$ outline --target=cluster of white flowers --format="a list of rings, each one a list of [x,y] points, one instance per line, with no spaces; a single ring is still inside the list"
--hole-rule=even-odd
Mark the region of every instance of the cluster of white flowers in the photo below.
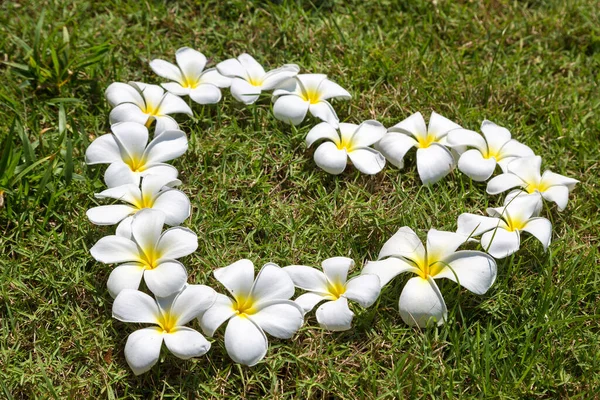
[[[255,59],[246,53],[205,70],[207,58],[195,49],[183,48],[176,52],[177,65],[158,59],[149,62],[153,72],[171,81],[160,86],[136,82],[110,84],[105,93],[110,106],[111,133],[99,137],[86,149],[87,164],[109,164],[103,177],[108,188],[95,196],[99,199],[120,200],[121,204],[99,205],[86,212],[92,224],[117,226],[114,234],[102,238],[89,250],[97,261],[115,265],[106,284],[113,299],[113,316],[119,321],[152,324],[129,335],[125,348],[125,358],[136,375],[149,370],[158,360],[163,341],[172,354],[183,359],[204,355],[211,346],[202,334],[186,325],[196,319],[205,335],[212,336],[225,321],[224,344],[233,361],[250,366],[265,358],[268,347],[267,334],[280,339],[290,339],[304,323],[305,315],[319,305],[315,313],[319,326],[330,331],[350,330],[353,316],[348,299],[366,308],[374,304],[383,286],[403,271],[418,275],[408,281],[399,298],[401,318],[410,325],[442,324],[447,318],[447,308],[434,279],[447,278],[477,294],[484,294],[496,280],[496,259],[510,255],[519,248],[521,230],[533,234],[547,248],[552,233],[549,220],[539,217],[543,199],[556,202],[561,210],[567,205],[568,193],[578,181],[547,171],[539,176],[541,160],[526,146],[512,139],[508,131],[486,120],[482,125],[483,137],[433,112],[427,128],[421,113],[416,113],[389,129],[371,119],[358,125],[340,122],[328,99],[350,99],[350,93],[321,74],[298,74],[301,68],[291,63],[267,72]],[[198,246],[196,233],[180,226],[190,215],[191,205],[187,196],[175,187],[181,184],[176,167],[166,163],[184,154],[188,146],[186,135],[171,114],[194,114],[181,96],[187,95],[198,104],[214,104],[222,99],[221,89],[229,87],[234,98],[248,105],[257,101],[263,92],[272,90],[273,112],[277,119],[297,126],[309,113],[323,121],[312,128],[305,139],[308,147],[323,140],[314,153],[315,163],[328,173],[341,174],[349,161],[366,175],[382,171],[387,160],[401,168],[409,148],[417,147],[417,170],[424,184],[432,184],[447,175],[455,166],[478,182],[490,178],[498,163],[504,173],[489,181],[487,191],[493,195],[512,188],[503,207],[487,209],[490,217],[468,214],[459,216],[457,232],[429,230],[425,247],[412,229],[404,226],[384,244],[377,261],[367,262],[360,274],[348,279],[354,260],[344,257],[333,257],[322,261],[322,272],[310,266],[292,265],[283,268],[271,263],[265,264],[256,277],[253,262],[243,259],[212,273],[232,297],[225,296],[204,285],[189,284],[187,269],[178,259],[192,254]],[[479,234],[484,251],[456,250]],[[293,301],[296,287],[306,292]],[[149,128],[155,133],[149,141]]]

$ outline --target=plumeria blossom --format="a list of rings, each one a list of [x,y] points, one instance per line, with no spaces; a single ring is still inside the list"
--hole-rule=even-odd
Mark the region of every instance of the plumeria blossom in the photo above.
[[[335,111],[331,105],[327,100],[333,98],[348,100],[352,97],[348,92],[339,85],[329,80],[325,74],[300,74],[284,83],[281,88],[276,90],[273,94],[276,99],[273,108],[274,116],[281,121],[295,125],[300,124],[304,119],[308,111],[315,117],[327,122],[337,129],[339,119]]]
[[[458,162],[458,169],[475,181],[486,181],[493,173],[498,164],[505,173],[508,163],[520,157],[533,156],[533,151],[527,146],[511,138],[511,134],[506,128],[499,126],[489,120],[484,120],[481,125],[482,136],[473,131],[465,129],[456,129],[449,132],[447,136],[447,141],[450,146],[465,146],[473,148],[462,153]]]
[[[90,144],[86,151],[86,163],[92,165],[106,163],[110,164],[104,175],[106,185],[111,188],[127,184],[139,185],[141,177],[152,174],[164,176],[173,179],[177,179],[178,171],[172,166],[165,163],[184,154],[188,146],[188,142],[184,132],[177,130],[169,130],[156,137],[148,144],[148,129],[143,125],[133,122],[123,122],[111,126],[112,134],[106,134],[98,137]]]
[[[545,251],[551,242],[552,225],[548,219],[535,216],[539,201],[538,197],[529,195],[515,197],[508,201],[505,206],[496,208],[488,208],[487,212],[490,217],[467,213],[461,214],[458,219],[458,233],[472,237],[481,235],[481,245],[489,254],[498,259],[506,257],[516,252],[520,247],[520,231],[528,232],[539,240]]]
[[[425,185],[435,183],[447,175],[455,167],[455,158],[447,146],[447,135],[450,130],[462,128],[459,125],[432,111],[428,128],[421,113],[417,112],[413,114],[393,127],[389,128],[387,133],[375,146],[386,158],[390,162],[399,168],[403,168],[405,154],[413,147],[417,147],[417,169],[421,180]]]
[[[300,69],[296,64],[286,64],[279,68],[266,72],[262,66],[249,54],[243,53],[236,59],[234,58],[223,61],[216,66],[219,73],[227,77],[232,78],[230,90],[235,99],[246,104],[252,104],[257,100],[262,92],[275,89],[284,81],[289,78],[296,76]]]
[[[98,225],[111,225],[121,222],[130,225],[133,215],[141,210],[149,208],[161,211],[165,214],[165,224],[172,226],[179,225],[190,216],[191,206],[188,197],[182,192],[173,188],[182,182],[164,175],[147,175],[142,179],[141,188],[133,184],[129,184],[107,189],[95,195],[96,198],[104,199],[109,198],[123,201],[129,204],[117,204],[105,205],[91,208],[86,213],[91,222]]]
[[[317,165],[327,172],[336,175],[342,173],[346,167],[348,157],[357,169],[366,174],[376,174],[384,168],[386,160],[379,152],[369,147],[381,139],[386,133],[385,127],[377,121],[369,120],[358,125],[346,123],[339,123],[339,135],[335,128],[327,122],[322,122],[311,129],[306,138],[307,147],[320,140],[327,140],[317,148],[314,154],[314,159]]]
[[[147,287],[157,296],[164,297],[173,293],[182,288],[187,279],[187,273],[185,267],[175,259],[192,254],[197,248],[198,244],[196,234],[187,228],[175,227],[162,231],[165,220],[165,216],[162,212],[151,209],[145,209],[135,214],[130,226],[119,230],[119,234],[102,237],[89,251],[97,261],[109,264],[124,263],[116,267],[110,274],[107,285],[110,293],[114,298],[121,291],[125,289],[137,289],[143,277]]]
[[[480,251],[456,250],[467,240],[467,236],[457,233],[430,229],[427,235],[426,248],[412,229],[408,227],[402,227],[382,247],[378,261],[367,262],[362,272],[364,274],[374,274],[378,276],[382,287],[400,273],[411,272],[418,275],[408,280],[399,298],[399,309],[403,321],[409,325],[424,327],[432,323],[443,324],[447,317],[446,305],[434,279],[446,278],[458,283],[469,291],[480,295],[486,293],[496,279],[497,268],[495,260],[487,254]]]
[[[268,343],[265,332],[277,338],[290,339],[303,323],[303,310],[298,304],[290,300],[294,293],[294,285],[289,275],[276,265],[271,263],[265,264],[254,281],[254,267],[251,261],[244,259],[214,271],[215,278],[224,285],[234,299],[218,293],[214,305],[198,318],[205,335],[213,336],[219,326],[228,321],[225,333],[225,346],[229,355],[235,362],[250,366],[256,364],[266,356]]]
[[[144,125],[149,128],[153,120],[156,120],[155,137],[164,131],[179,129],[177,123],[169,114],[183,113],[192,116],[192,110],[181,98],[170,93],[165,93],[164,89],[157,85],[151,85],[139,82],[130,82],[127,84],[119,82],[114,82],[106,89],[105,94],[106,99],[113,108],[109,114],[110,123],[113,124],[120,122],[136,122]]]
[[[177,357],[185,360],[203,355],[209,351],[210,344],[203,335],[185,325],[211,306],[215,300],[216,294],[214,290],[204,285],[186,285],[179,291],[168,297],[154,299],[149,295],[137,290],[127,289],[121,291],[114,301],[112,309],[113,317],[123,322],[151,324],[156,325],[140,329],[130,334],[125,345],[125,359],[135,375],[139,375],[151,369],[158,360],[163,341],[169,350]]]
[[[519,187],[521,188],[510,193],[508,197],[512,198],[520,192],[523,191],[530,194],[535,194],[548,201],[556,203],[559,211],[565,210],[568,202],[569,193],[579,181],[575,179],[569,178],[552,172],[547,170],[540,174],[542,160],[540,156],[531,156],[517,159],[508,164],[506,173],[496,176],[488,182],[487,189],[487,193],[492,194],[498,194],[514,187]]]
[[[214,68],[204,70],[207,60],[203,54],[193,49],[184,47],[177,50],[175,54],[177,65],[171,63],[160,59],[155,59],[150,62],[151,69],[158,75],[175,82],[164,83],[160,85],[169,92],[178,96],[183,96],[188,95],[195,102],[201,104],[214,104],[219,102],[222,96],[220,88],[230,87],[231,79],[222,75]]]
[[[366,274],[347,279],[348,270],[354,266],[354,261],[346,257],[334,257],[325,260],[321,263],[323,272],[311,267],[299,265],[286,266],[282,269],[289,274],[295,286],[308,292],[300,296],[295,300],[303,309],[305,313],[311,311],[319,302],[326,301],[316,310],[316,318],[322,328],[334,331],[342,331],[350,329],[354,313],[349,309],[348,300],[352,300],[358,303],[363,307],[369,307],[375,302],[381,290],[378,276]]]

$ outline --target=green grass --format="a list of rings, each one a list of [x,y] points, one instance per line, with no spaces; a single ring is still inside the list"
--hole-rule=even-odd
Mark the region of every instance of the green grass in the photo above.
[[[597,1],[460,2],[442,1],[325,1],[321,2],[215,1],[122,2],[118,0],[78,1],[2,2],[0,6],[0,44],[1,54],[0,185],[4,203],[0,211],[0,388],[1,398],[398,398],[594,398],[600,383],[600,290],[598,189],[600,137],[600,8]],[[304,71],[326,73],[354,95],[352,101],[334,103],[341,120],[357,123],[373,117],[390,127],[417,110],[427,115],[433,110],[475,131],[484,117],[504,126],[543,158],[543,167],[580,180],[566,211],[545,210],[554,227],[553,243],[546,254],[534,238],[526,237],[520,252],[498,263],[498,280],[485,296],[476,296],[448,281],[440,284],[450,311],[450,321],[442,327],[420,330],[403,325],[397,310],[398,295],[407,277],[401,277],[388,286],[372,309],[358,310],[353,332],[331,334],[318,328],[313,315],[292,341],[272,340],[266,360],[253,368],[235,366],[226,355],[220,329],[207,356],[184,362],[167,353],[149,373],[135,378],[126,365],[123,350],[127,335],[137,327],[111,319],[111,300],[105,286],[111,267],[95,262],[87,250],[111,229],[90,225],[84,212],[97,203],[92,194],[103,189],[102,168],[85,166],[83,156],[88,143],[110,129],[103,91],[113,81],[139,80],[158,83],[147,62],[155,57],[171,60],[180,46],[196,47],[210,58],[210,66],[246,50],[270,68],[293,61]],[[194,119],[179,119],[190,140],[190,150],[175,162],[193,204],[193,216],[185,224],[199,234],[199,250],[184,260],[192,281],[220,288],[210,272],[244,257],[262,263],[318,265],[325,258],[342,254],[356,259],[358,272],[364,261],[374,259],[383,243],[401,226],[409,225],[423,237],[430,227],[454,231],[460,212],[478,212],[501,203],[502,197],[485,195],[485,185],[474,183],[456,171],[432,189],[421,187],[411,154],[403,171],[390,166],[372,178],[350,169],[336,178],[317,169],[303,141],[314,120],[294,129],[273,119],[268,98],[253,107],[240,106],[225,90],[223,102],[215,106],[194,106]]]

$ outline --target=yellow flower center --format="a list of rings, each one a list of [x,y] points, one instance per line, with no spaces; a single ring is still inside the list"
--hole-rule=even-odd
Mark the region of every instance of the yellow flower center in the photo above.
[[[253,314],[257,312],[255,305],[255,301],[252,297],[240,296],[236,296],[236,301],[233,306],[233,310],[241,317],[246,317]]]
[[[428,134],[423,138],[422,136],[417,136],[417,143],[418,141],[417,147],[422,148],[427,148],[433,143],[438,142],[435,137],[434,135]]]
[[[184,77],[182,84],[182,87],[191,89],[195,89],[200,84],[199,79],[192,79],[188,77]]]
[[[157,261],[161,258],[162,254],[154,248],[149,249],[141,249],[141,255],[139,261],[144,265],[145,269],[155,269],[158,265]]]
[[[483,155],[484,158],[487,159],[494,157],[496,161],[500,161],[503,157],[501,156],[499,151],[497,149],[491,148],[488,147],[488,148],[486,151]]]
[[[527,221],[522,219],[518,217],[514,217],[506,216],[504,219],[507,226],[506,225],[506,230],[512,232],[516,230],[522,230],[525,225]]]
[[[248,82],[249,83],[254,86],[257,87],[259,87],[263,85],[263,80],[258,78],[249,77]]]
[[[433,253],[429,254],[426,253],[424,258],[419,257],[411,260],[419,270],[418,274],[421,278],[425,279],[429,276],[433,277],[440,273],[445,266],[445,264],[439,260],[439,256]]]
[[[338,281],[332,282],[328,281],[327,285],[327,289],[330,295],[336,300],[340,298],[346,291],[346,286],[340,282]]]
[[[341,141],[336,145],[338,149],[342,150],[344,149],[348,151],[349,152],[353,150],[354,146],[352,141],[352,137],[350,138],[348,138],[342,137]]]
[[[157,322],[160,327],[164,333],[173,333],[177,330],[176,325],[178,318],[179,317],[169,312],[165,312],[160,315]]]
[[[139,210],[143,209],[144,208],[152,208],[155,200],[153,197],[142,193],[142,194],[141,198],[135,200],[133,205]]]
[[[301,96],[303,100],[308,102],[311,104],[315,104],[319,102],[321,97],[319,92],[317,90],[309,89],[305,89],[307,90],[303,92]]]
[[[159,108],[150,103],[146,103],[144,108],[142,110],[144,113],[152,116],[156,116],[159,115]]]
[[[133,172],[141,172],[145,170],[146,168],[146,161],[144,157],[133,156],[123,160],[130,168]]]
[[[548,185],[542,182],[532,182],[527,185],[526,190],[529,194],[534,193],[537,191],[541,192],[545,192],[549,187]]]

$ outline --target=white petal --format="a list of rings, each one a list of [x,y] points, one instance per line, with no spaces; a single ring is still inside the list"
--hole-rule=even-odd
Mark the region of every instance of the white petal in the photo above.
[[[161,255],[160,259],[175,259],[183,257],[193,253],[198,248],[198,239],[196,234],[190,229],[182,227],[176,227],[165,230],[158,241],[157,250]]]
[[[306,137],[306,146],[309,147],[318,140],[327,139],[337,144],[341,143],[340,142],[340,137],[336,130],[333,126],[326,122],[321,122],[312,128],[309,132]]]
[[[304,321],[304,312],[301,306],[291,300],[283,301],[279,300],[272,304],[264,306],[257,312],[248,317],[265,332],[277,338],[284,339],[290,339],[294,334],[302,325]]]
[[[246,71],[249,77],[253,79],[261,79],[261,81],[265,74],[264,69],[253,57],[246,53],[244,53],[237,57],[239,61]]]
[[[409,280],[403,289],[399,299],[399,308],[401,317],[404,322],[411,326],[426,327],[435,324],[442,325],[447,317],[447,309],[443,298],[435,282],[431,279],[424,279],[420,277],[414,277]]]
[[[262,303],[274,300],[278,300],[282,299],[287,300],[294,295],[294,285],[289,275],[278,266],[272,263],[266,263],[261,269],[251,290],[251,297],[254,298],[257,303],[257,307]]]
[[[155,116],[156,123],[154,133],[154,138],[158,137],[161,134],[166,131],[179,130],[179,126],[175,120],[171,117],[167,115],[162,116]]]
[[[137,105],[129,103],[124,103],[119,105],[112,109],[109,115],[109,120],[111,124],[114,124],[122,122],[132,122],[137,123],[143,125],[147,123],[149,115],[143,112]]]
[[[220,89],[216,86],[212,84],[206,83],[202,83],[197,88],[190,90],[189,96],[192,100],[199,104],[214,104],[218,103],[221,99],[222,95]]]
[[[216,68],[209,68],[202,73],[200,80],[201,83],[211,84],[220,88],[227,88],[231,86],[232,79],[221,74],[220,74]]]
[[[335,111],[331,105],[326,101],[324,100],[317,103],[309,105],[309,110],[311,114],[315,117],[327,122],[331,124],[332,126],[337,127],[339,123],[339,119]]]
[[[166,347],[177,357],[186,360],[195,357],[201,356],[207,353],[212,345],[204,338],[204,336],[195,330],[187,327],[179,327],[175,332],[163,334]]]
[[[519,158],[509,163],[507,168],[509,172],[514,174],[518,176],[525,182],[529,184],[532,183],[538,183],[541,179],[540,170],[542,161],[540,156],[531,156]]]
[[[201,53],[196,50],[187,47],[183,47],[176,51],[176,57],[177,63],[183,74],[187,78],[192,81],[196,81],[200,76],[206,64],[206,57]]]
[[[419,148],[417,151],[417,168],[420,178],[424,185],[432,184],[438,181],[447,175],[454,168],[454,159],[450,151],[443,146],[436,143],[434,143],[426,148]]]
[[[494,171],[497,163],[495,158],[484,158],[479,150],[475,149],[471,149],[462,154],[458,162],[458,169],[475,181],[482,182],[490,178]]]
[[[497,272],[497,268],[495,260],[484,252],[478,251],[459,251],[444,260],[446,266],[433,278],[447,278],[458,283],[465,288],[472,292],[480,295],[486,293],[495,281]]]
[[[568,203],[569,194],[569,190],[567,186],[557,185],[558,186],[553,186],[547,189],[541,193],[542,197],[547,200],[556,203],[559,211],[563,211],[566,207]]]
[[[403,168],[404,164],[404,157],[407,152],[417,144],[417,141],[411,137],[403,133],[393,132],[389,132],[375,145],[375,149],[379,150],[389,162],[399,168]]]
[[[348,152],[348,156],[356,168],[363,173],[371,175],[379,173],[385,166],[386,160],[384,156],[379,152],[366,146],[365,148],[361,148]]]
[[[535,204],[534,209],[532,214],[527,216],[527,218],[534,216],[539,216],[542,210],[543,206],[543,198],[541,193],[537,191],[530,193],[520,189],[514,189],[506,195],[503,205],[506,206],[513,203],[515,197],[527,196],[535,199]],[[501,216],[503,208],[501,207],[496,209],[495,215]]]
[[[433,111],[429,120],[428,133],[434,135],[438,139],[440,139],[448,134],[448,132],[454,129],[460,129],[461,126]]]
[[[388,282],[401,273],[410,271],[411,272],[418,273],[418,269],[414,267],[414,266],[399,258],[391,257],[386,259],[378,261],[368,261],[360,274],[371,274],[376,275],[379,279],[380,288],[381,287],[385,286]]]
[[[490,150],[493,151],[499,151],[505,144],[511,140],[511,134],[506,128],[499,126],[492,122],[484,119],[481,126],[481,130],[486,139]]]
[[[230,319],[225,332],[225,346],[228,354],[234,362],[249,366],[253,366],[265,357],[268,345],[267,339],[263,331],[256,326],[250,319],[236,316]]]
[[[349,299],[358,302],[363,307],[369,307],[376,301],[381,289],[380,281],[378,276],[374,274],[363,274],[355,277],[349,280],[346,285],[346,291],[343,296]]]
[[[151,327],[138,330],[129,335],[125,347],[125,354],[126,360],[135,375],[139,375],[151,369],[153,365],[157,362],[159,357],[163,339],[163,333],[159,328]]]
[[[290,95],[285,95],[277,98],[273,106],[273,113],[276,119],[294,125],[299,125],[304,119],[309,107],[309,102],[305,101],[300,97],[294,94]]]
[[[299,89],[305,94],[308,92],[318,92],[319,87],[323,81],[327,78],[325,74],[300,74],[296,76],[297,83],[298,82],[300,87]]]
[[[157,297],[166,297],[181,290],[187,281],[187,273],[185,267],[180,262],[173,260],[161,262],[156,268],[148,269],[144,272],[144,280],[149,290]]]
[[[329,281],[333,283],[344,284],[347,280],[347,276],[349,269],[353,267],[355,263],[350,257],[332,257],[327,259],[322,262],[322,267],[325,275]]]
[[[99,193],[95,194],[95,197],[100,199],[109,198],[115,199],[127,202],[131,204],[137,203],[141,197],[141,192],[139,187],[132,184],[128,184],[117,187],[109,188]]]
[[[107,285],[110,294],[114,299],[122,290],[126,289],[137,290],[141,281],[143,275],[144,269],[143,265],[138,263],[129,263],[120,265],[113,270],[108,278]]]
[[[189,198],[182,192],[178,190],[169,190],[161,193],[156,199],[152,208],[162,211],[165,215],[165,222],[167,225],[174,226],[179,225],[189,217],[191,212],[191,206]]]
[[[386,128],[382,124],[375,120],[368,120],[361,123],[354,132],[352,139],[352,143],[353,147],[366,147],[370,146],[379,141],[386,135]]]
[[[217,293],[216,296],[215,301],[209,309],[200,315],[198,319],[202,329],[205,334],[212,337],[221,324],[237,313],[233,310],[234,302],[227,296]]]
[[[294,301],[303,309],[304,313],[308,313],[320,302],[324,300],[329,299],[329,296],[323,295],[316,293],[308,292],[310,293],[305,293],[296,298]]]
[[[152,84],[148,84],[141,82],[130,82],[128,84],[138,88],[142,94],[146,107],[153,108],[158,106],[162,100],[164,95],[164,89],[157,85]]]
[[[270,71],[265,74],[262,86],[262,90],[272,90],[276,88],[283,82],[290,78],[296,76],[300,69],[297,65],[293,64],[287,64],[281,67]]]
[[[188,147],[188,142],[184,132],[176,130],[168,130],[163,132],[158,136],[153,139],[145,150],[146,162],[149,165],[160,163],[174,159],[180,156],[186,152]]]
[[[142,181],[141,188],[141,193],[154,199],[161,191],[161,190],[170,188],[181,185],[181,181],[176,179],[170,179],[167,177],[159,175],[149,175],[144,177]]]
[[[177,82],[182,83],[183,81],[182,75],[180,69],[175,65],[169,62],[165,61],[161,59],[152,59],[149,64],[150,68],[159,76],[169,80]]]
[[[353,137],[359,126],[355,124],[342,122],[338,124],[338,128],[340,132],[341,141],[347,143],[351,143]],[[356,147],[360,147],[358,146],[353,146]]]
[[[177,179],[178,173],[177,169],[171,165],[162,163],[158,163],[148,167],[145,171],[137,175],[144,177],[148,175],[158,175],[162,176],[166,179],[174,180]],[[139,182],[139,176],[138,179]]]
[[[346,150],[341,150],[332,142],[325,142],[318,147],[314,154],[315,163],[323,170],[331,174],[337,175],[342,173],[346,167],[348,156]]]
[[[254,282],[254,265],[250,260],[242,259],[226,267],[220,268],[213,271],[215,278],[226,287],[226,288],[234,297],[239,296],[247,297],[250,293]]]
[[[405,257],[411,259],[423,259],[425,256],[425,249],[420,239],[412,229],[406,226],[399,229],[383,246],[378,257],[380,259],[392,256],[399,257]]]
[[[109,134],[105,134],[96,138],[88,147],[86,151],[85,158],[86,163],[89,165],[118,162],[122,160],[118,145],[113,135]]]
[[[170,93],[171,93],[178,96],[185,96],[189,95],[190,89],[182,86],[178,83],[172,82],[168,82],[170,83],[161,83],[161,86]]]
[[[464,213],[459,215],[457,222],[457,232],[468,237],[475,237],[480,235],[499,226],[501,221],[499,218],[494,217],[490,217],[467,213]]]
[[[552,230],[552,224],[548,219],[544,218],[532,218],[525,225],[522,230],[527,232],[531,234],[535,237],[542,243],[544,250],[548,250],[547,249],[551,242]]]
[[[203,285],[186,285],[182,291],[177,296],[174,300],[171,307],[170,312],[178,317],[176,325],[180,326],[186,324],[193,319],[198,317],[215,303],[217,293],[210,287]]]
[[[230,89],[233,97],[237,100],[246,104],[250,104],[255,103],[262,91],[261,88],[250,84],[250,83],[243,79],[239,78],[233,78]]]
[[[579,181],[578,180],[554,173],[550,171],[545,171],[543,175],[541,180],[544,185],[551,186],[558,185],[565,186],[571,191]]]
[[[481,244],[484,250],[497,259],[504,258],[516,252],[520,246],[520,236],[518,231],[508,231],[502,228],[498,228],[484,233],[481,238]]]
[[[98,261],[109,264],[132,261],[137,261],[139,256],[138,250],[136,244],[132,241],[123,237],[113,235],[107,236],[100,239],[90,250],[91,255]]]
[[[456,251],[468,238],[467,236],[460,233],[441,231],[434,229],[429,229],[427,236],[427,242],[426,247],[429,260],[430,259],[435,258],[438,260],[442,260]]]
[[[318,88],[319,93],[322,100],[326,100],[332,98],[347,100],[351,99],[351,96],[349,92],[336,83],[328,79],[323,79]]]
[[[160,314],[158,306],[155,300],[147,294],[137,290],[127,289],[123,289],[116,298],[112,307],[112,316],[122,322],[149,323],[156,323]]]
[[[171,93],[166,93],[160,105],[158,113],[163,114],[183,113],[193,117],[193,112],[189,106],[184,100],[177,96]]]
[[[512,139],[505,144],[504,145],[501,150],[501,154],[503,158],[506,157],[518,157],[535,156],[534,152],[527,146],[521,143],[516,140]]]
[[[316,310],[316,318],[322,328],[333,331],[344,331],[351,328],[351,324],[354,314],[348,307],[347,299],[341,296],[338,300],[325,302]]]
[[[149,209],[143,209],[134,216],[132,224],[132,234],[136,243],[144,252],[153,251],[157,248],[158,241],[160,237],[164,223],[165,217],[163,213],[157,210]]]
[[[407,134],[415,137],[419,137],[426,138],[427,134],[427,129],[424,118],[420,112],[416,112],[404,120],[400,122],[392,127],[388,129],[388,132],[398,132]]]
[[[497,176],[493,178],[488,182],[486,190],[487,193],[492,195],[501,193],[507,190],[517,186],[523,186],[524,184],[523,180],[519,177],[511,173],[505,173]]]
[[[133,122],[120,122],[122,123],[113,124],[111,127],[114,137],[119,146],[119,147],[123,161],[128,157],[141,157],[145,149],[148,142],[148,130],[144,125]]]
[[[119,82],[114,82],[107,88],[105,92],[105,96],[107,100],[112,107],[124,103],[131,103],[135,104],[139,107],[144,107],[144,102],[142,97],[140,94],[135,88],[128,84]]]
[[[283,269],[291,278],[295,286],[301,289],[309,291],[324,293],[328,293],[327,284],[327,278],[323,272],[311,267],[299,265],[285,266]]]
[[[112,225],[119,222],[128,216],[136,212],[136,209],[127,205],[108,205],[95,207],[87,210],[86,214],[88,218],[93,224],[100,225]]]
[[[449,146],[467,146],[474,147],[481,152],[487,151],[487,145],[485,139],[481,135],[476,132],[470,130],[464,129],[456,129],[449,132],[447,136],[447,142]]]
[[[237,59],[231,58],[233,59],[228,59],[224,61],[217,64],[216,68],[220,74],[231,78],[238,77],[243,79],[247,79],[247,74],[245,69]]]
[[[133,216],[129,216],[119,223],[115,231],[115,235],[118,236],[131,240],[133,240],[133,236],[131,230],[131,224],[133,220]]]
[[[525,221],[531,218],[538,210],[540,201],[541,201],[540,196],[530,195],[523,195],[515,197],[503,207],[495,208],[492,209],[488,208],[487,213],[498,218],[504,217],[504,218],[508,217],[511,219],[516,219],[520,221]]]

